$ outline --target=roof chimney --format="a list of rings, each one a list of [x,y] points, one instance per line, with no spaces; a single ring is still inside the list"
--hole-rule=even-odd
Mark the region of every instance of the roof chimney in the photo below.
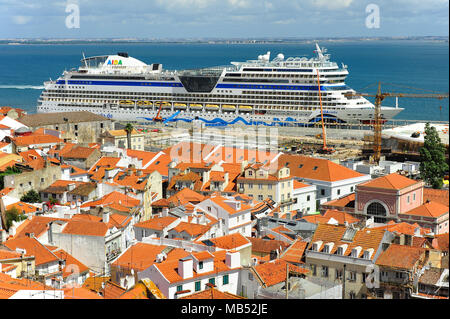
[[[228,267],[232,269],[240,267],[240,252],[236,251],[228,251],[226,254],[226,258],[225,262]]]
[[[183,279],[192,278],[193,276],[193,261],[191,257],[187,257],[179,259],[178,266],[178,273]]]
[[[102,213],[102,222],[107,224],[108,222],[109,224],[110,215],[109,211],[105,210],[103,210]]]

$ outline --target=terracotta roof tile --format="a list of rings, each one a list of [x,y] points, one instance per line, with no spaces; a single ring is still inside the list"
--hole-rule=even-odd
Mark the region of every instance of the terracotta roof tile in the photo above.
[[[75,146],[68,151],[61,154],[62,157],[67,158],[87,159],[95,150],[94,148],[85,147],[79,146]]]
[[[372,260],[376,254],[386,231],[381,229],[370,229],[366,228],[354,231],[353,239],[345,240],[342,238],[349,228],[341,225],[334,225],[319,223],[309,244],[307,249],[311,249],[312,244],[315,242],[323,242],[319,248],[318,246],[318,251],[322,251],[325,244],[330,243],[334,244],[330,252],[328,253],[332,254],[336,253],[338,246],[346,244],[347,247],[343,255],[347,256],[351,255],[352,249],[357,247],[361,247],[360,254],[356,257],[360,258],[363,254],[365,250],[374,249],[369,259]]]
[[[281,259],[287,262],[292,263],[303,263],[302,259],[304,254],[304,252],[308,243],[300,240],[296,240],[290,247],[286,249],[284,253],[282,254]]]
[[[287,165],[290,169],[290,174],[293,176],[309,179],[327,181],[336,181],[359,177],[364,176],[364,175],[338,164],[325,159],[321,159],[299,155],[281,154],[277,160],[279,165]]]
[[[3,244],[10,249],[14,250],[18,248],[25,249],[26,251],[26,256],[35,256],[35,265],[38,266],[42,265],[59,260],[60,259],[47,248],[36,239],[27,237],[23,237],[16,239],[10,239]]]
[[[112,266],[119,267],[127,269],[134,269],[138,271],[142,271],[146,269],[155,263],[157,255],[164,251],[168,247],[163,245],[155,245],[139,242],[127,249],[117,260],[112,263]],[[183,249],[179,248],[175,248],[167,253],[167,260],[183,258],[190,254]]]
[[[391,173],[393,174],[386,175],[358,185],[357,187],[360,186],[387,189],[392,189],[399,190],[411,186],[415,184],[420,183],[419,181],[413,180],[396,173]]]
[[[222,292],[214,288],[210,288],[205,290],[198,292],[179,298],[180,299],[244,299],[246,298],[236,295],[226,292]]]
[[[419,262],[424,258],[425,253],[426,249],[422,248],[393,244],[391,244],[385,251],[381,253],[376,262],[377,266],[382,266],[394,268],[405,269],[411,269]]]
[[[209,239],[207,240],[213,243],[215,247],[228,250],[231,249],[235,249],[244,245],[251,243],[248,239],[241,234],[239,233],[234,233],[232,234],[223,236]]]
[[[284,250],[288,247],[289,247],[289,244],[283,241],[277,240],[266,240],[258,238],[246,237],[252,244],[252,252],[269,253],[272,251],[279,249]]]
[[[444,205],[437,202],[428,202],[411,210],[404,213],[403,214],[407,215],[411,215],[427,217],[432,217],[437,218],[441,216],[449,213],[449,207]]]
[[[165,216],[167,217],[157,217],[144,221],[135,224],[134,226],[136,227],[149,229],[161,231],[167,227],[171,224],[175,222],[178,218],[170,216]]]
[[[285,260],[277,259],[277,260],[268,262],[254,266],[254,270],[259,276],[259,277],[263,282],[265,287],[270,287],[286,280],[286,270],[288,264]],[[306,274],[310,271],[307,269],[292,265],[289,265],[289,271],[294,271],[299,274]]]
[[[428,201],[433,202],[437,202],[444,205],[449,205],[449,190],[441,189],[423,188],[423,202],[427,202]]]

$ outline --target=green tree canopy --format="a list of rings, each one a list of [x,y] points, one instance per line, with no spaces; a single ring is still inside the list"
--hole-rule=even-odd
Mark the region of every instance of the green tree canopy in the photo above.
[[[5,212],[6,220],[6,227],[8,231],[11,226],[12,226],[14,220],[15,221],[20,221],[25,219],[28,217],[25,215],[20,213],[18,209],[15,207],[13,207]]]
[[[134,128],[132,124],[131,123],[127,123],[129,124],[126,124],[124,131],[125,130],[127,134],[127,147],[128,149],[132,149],[131,142],[131,134]]]
[[[29,203],[40,203],[41,201],[41,199],[38,193],[34,190],[30,190],[30,191],[24,194],[20,199],[21,201]]]
[[[431,126],[428,122],[425,126],[424,146],[420,150],[421,161],[420,166],[421,176],[423,180],[434,188],[441,188],[443,184],[443,178],[448,171],[449,167],[445,157],[445,146],[442,144],[436,128]]]

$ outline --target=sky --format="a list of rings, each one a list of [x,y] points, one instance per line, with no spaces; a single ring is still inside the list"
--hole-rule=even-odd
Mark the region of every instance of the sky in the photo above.
[[[0,39],[19,38],[136,38],[159,39],[234,38],[256,38],[275,37],[286,38],[331,37],[423,36],[448,36],[449,22],[449,0],[443,0],[202,0],[68,0],[64,1],[50,0],[0,0]]]

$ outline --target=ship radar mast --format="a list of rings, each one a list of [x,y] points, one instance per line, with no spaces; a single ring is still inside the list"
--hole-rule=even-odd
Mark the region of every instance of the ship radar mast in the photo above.
[[[327,49],[325,48],[320,48],[317,42],[316,45],[316,50],[313,52],[317,53],[319,61],[325,61],[329,60],[329,54],[323,54],[327,52]]]

